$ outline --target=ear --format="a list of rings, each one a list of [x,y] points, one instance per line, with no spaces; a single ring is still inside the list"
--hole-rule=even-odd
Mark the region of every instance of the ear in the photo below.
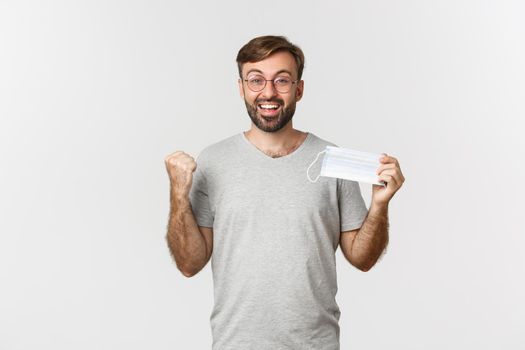
[[[239,77],[238,81],[239,93],[242,99],[244,99],[244,94],[243,83],[241,79]]]
[[[304,80],[301,80],[297,82],[297,87],[295,92],[296,102],[301,100],[303,95],[304,89]]]

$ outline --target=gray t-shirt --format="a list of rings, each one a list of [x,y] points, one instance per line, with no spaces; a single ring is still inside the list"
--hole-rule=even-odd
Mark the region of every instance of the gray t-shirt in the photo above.
[[[302,144],[292,153],[278,158],[272,158],[255,147],[242,132],[206,147],[196,158],[197,165],[190,194],[192,209],[199,226],[213,227],[213,252],[211,260],[214,286],[214,305],[210,318],[213,340],[212,350],[278,350],[282,349],[313,350],[339,350],[339,324],[340,310],[336,301],[337,286],[335,253],[339,242],[340,232],[359,228],[367,215],[367,209],[357,182],[321,176],[316,183],[309,182],[306,175],[307,168],[317,155],[327,145],[337,146],[320,138],[310,132]],[[322,157],[310,168],[310,177],[316,177],[320,172]]]

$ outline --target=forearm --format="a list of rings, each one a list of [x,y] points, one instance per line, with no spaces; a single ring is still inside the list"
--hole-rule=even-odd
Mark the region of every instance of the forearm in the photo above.
[[[351,254],[353,264],[357,266],[363,271],[367,271],[374,266],[377,261],[388,244],[389,235],[388,237],[388,205],[380,206],[372,204],[370,208],[367,216],[357,234],[352,245]]]
[[[185,276],[192,276],[202,269],[207,260],[207,252],[205,239],[198,227],[192,211],[190,202],[188,196],[182,197],[177,195],[172,185],[170,193],[170,205],[171,205],[168,225],[168,229],[166,237],[170,252],[175,261],[178,268]]]

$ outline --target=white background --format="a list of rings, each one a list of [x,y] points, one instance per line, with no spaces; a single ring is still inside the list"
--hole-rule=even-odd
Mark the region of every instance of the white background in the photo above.
[[[269,34],[285,35],[305,51],[305,93],[293,119],[295,129],[312,132],[343,147],[373,152],[385,152],[398,158],[407,181],[390,203],[390,244],[386,256],[368,273],[357,271],[337,250],[341,338],[341,349],[525,349],[525,277],[523,201],[525,95],[525,4],[520,1],[318,1],[213,2],[193,1],[0,1],[0,349],[211,349],[209,317],[214,299],[210,264],[193,278],[184,277],[172,262],[164,239],[169,211],[169,184],[163,157],[179,149],[196,156],[203,147],[249,128],[250,122],[237,90],[235,57],[240,47],[254,36]],[[371,189],[365,184],[362,191],[368,204]]]

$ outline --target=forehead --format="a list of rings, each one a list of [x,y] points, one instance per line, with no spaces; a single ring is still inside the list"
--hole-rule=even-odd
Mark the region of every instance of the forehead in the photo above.
[[[256,70],[262,72],[266,76],[273,76],[278,73],[282,73],[284,71],[288,71],[294,78],[297,74],[297,68],[295,60],[292,54],[286,51],[280,51],[282,52],[277,52],[269,56],[263,60],[258,62],[248,62],[243,65],[242,70],[244,77],[249,71]]]

